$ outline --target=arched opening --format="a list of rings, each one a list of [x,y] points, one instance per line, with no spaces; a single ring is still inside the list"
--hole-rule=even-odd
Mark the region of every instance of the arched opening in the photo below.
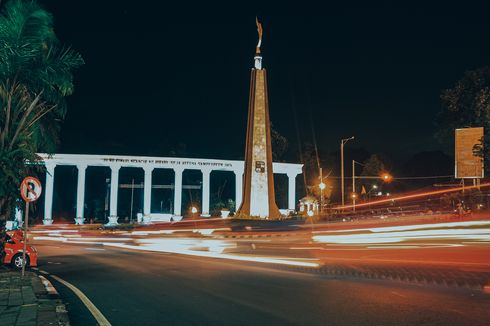
[[[171,169],[154,169],[152,173],[152,188],[151,213],[164,214],[173,214],[174,210],[174,194],[175,172]]]
[[[184,170],[182,178],[183,182],[182,197],[182,215],[189,217],[189,216],[196,217],[201,214],[202,192],[202,172],[199,170]],[[191,212],[192,207],[195,207],[197,211],[195,214]]]
[[[86,170],[85,193],[85,206],[84,215],[86,223],[105,223],[106,219],[109,214],[110,186],[111,171],[109,167],[88,166]]]
[[[137,220],[137,213],[143,213],[144,177],[144,171],[142,168],[122,167],[119,171],[119,181],[118,204],[117,213],[120,219],[118,220],[122,223],[129,223]]]
[[[274,179],[275,199],[276,203],[279,209],[287,209],[288,207],[288,176],[285,174],[274,174]]]
[[[53,205],[52,213],[54,221],[65,222],[73,222],[76,214],[76,201],[77,193],[78,169],[74,166],[65,166],[59,165],[54,170],[55,178],[54,176]]]
[[[210,212],[211,216],[221,216],[221,209],[228,209],[232,213],[234,213],[236,209],[236,200],[235,186],[236,182],[234,173],[230,171],[221,171],[217,170],[211,172],[210,177]]]

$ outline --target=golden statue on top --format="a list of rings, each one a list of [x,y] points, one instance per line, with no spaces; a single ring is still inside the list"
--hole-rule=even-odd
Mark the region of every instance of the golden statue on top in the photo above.
[[[259,39],[256,48],[256,54],[260,54],[261,52],[260,48],[261,46],[262,38],[262,34],[263,32],[261,23],[259,22],[257,17],[256,16],[256,21],[257,29],[259,37]]]

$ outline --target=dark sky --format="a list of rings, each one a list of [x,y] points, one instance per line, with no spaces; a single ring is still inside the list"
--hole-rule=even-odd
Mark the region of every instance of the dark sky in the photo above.
[[[313,126],[320,149],[325,152],[337,150],[341,138],[356,135],[356,141],[348,145],[397,158],[405,158],[424,150],[445,149],[451,154],[450,146],[445,148],[434,140],[434,118],[440,109],[439,94],[458,80],[466,70],[488,65],[490,57],[488,6],[466,1],[453,4],[429,1],[417,4],[409,0],[401,4],[335,4],[309,5],[301,1],[270,5],[249,3],[241,6],[230,0],[227,5],[182,3],[178,5],[157,1],[40,1],[55,16],[55,29],[60,39],[81,53],[87,63],[75,75],[76,93],[68,99],[69,109],[62,131],[61,153],[98,153],[164,155],[179,142],[186,143],[189,156],[234,159],[243,155],[245,138],[249,80],[256,40],[255,14],[260,16],[264,28],[263,53],[265,67],[268,71],[271,120],[277,130],[289,139],[292,149],[289,160],[296,160],[297,136],[294,119],[296,110],[301,141],[311,141]]]

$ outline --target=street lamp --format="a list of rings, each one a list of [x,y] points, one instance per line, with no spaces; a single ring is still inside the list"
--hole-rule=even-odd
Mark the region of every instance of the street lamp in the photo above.
[[[320,189],[320,215],[321,215],[323,207],[323,191],[326,187],[326,185],[323,181],[323,177],[322,168],[320,168],[320,177],[319,175],[320,181],[319,187]]]
[[[383,181],[388,183],[392,181],[393,180],[393,176],[388,173],[384,172],[386,173],[382,173],[381,177]]]
[[[370,200],[371,196],[370,198],[371,191],[372,193],[373,191],[378,189],[378,186],[375,184],[371,186],[373,187],[368,191],[367,195],[369,200]]]
[[[322,213],[323,205],[323,191],[326,187],[326,185],[322,180],[319,185],[320,191],[320,214]]]
[[[344,153],[343,148],[344,150],[344,146],[349,140],[353,140],[354,138],[354,136],[351,137],[346,139],[341,139],[341,144],[340,148],[341,152],[341,195],[342,205],[343,207],[345,203],[344,196]]]
[[[362,166],[364,166],[364,164],[362,164],[354,160],[352,160],[352,194],[353,212],[355,212],[356,199],[357,197],[356,192],[355,181],[356,177],[355,170],[355,165],[356,163]]]

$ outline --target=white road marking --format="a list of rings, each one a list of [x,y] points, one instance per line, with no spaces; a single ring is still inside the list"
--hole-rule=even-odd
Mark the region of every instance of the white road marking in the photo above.
[[[489,283],[483,287],[483,291],[486,293],[490,293],[490,283]]]
[[[112,325],[109,322],[100,311],[88,298],[85,294],[76,287],[70,283],[54,275],[50,276],[67,287],[75,293],[84,304],[91,313],[96,320],[99,325],[104,326],[108,326]]]
[[[406,298],[406,296],[398,293],[394,291],[391,292],[391,293],[400,297],[405,298]]]
[[[92,248],[88,247],[83,249],[87,250],[102,251],[106,250],[102,248]]]
[[[40,275],[39,274],[39,278],[40,278],[48,293],[49,294],[55,295],[59,295],[57,291],[53,286],[49,280],[47,280],[44,276]]]

